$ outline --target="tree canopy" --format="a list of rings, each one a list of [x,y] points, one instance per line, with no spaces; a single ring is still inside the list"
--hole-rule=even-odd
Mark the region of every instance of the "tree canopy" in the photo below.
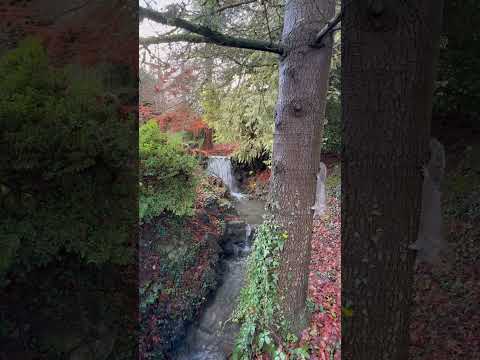
[[[270,51],[272,47],[279,48],[283,19],[283,1],[268,1],[264,2],[248,1],[217,3],[212,1],[201,4],[195,1],[182,5],[170,5],[163,11],[150,8],[146,5],[141,12],[142,17],[154,19],[162,24],[176,27],[168,27],[159,35],[140,38],[141,52],[150,60],[145,60],[141,66],[148,70],[147,62],[155,62],[165,69],[173,64],[187,64],[195,69],[196,84],[191,90],[191,105],[215,131],[214,136],[217,142],[239,144],[234,155],[239,162],[250,162],[267,154],[271,155],[273,140],[275,106],[278,90],[278,61],[281,57],[281,51]],[[341,147],[340,121],[339,68],[340,60],[339,33],[337,33],[326,115],[327,119],[323,144],[326,151],[339,153]],[[268,39],[264,41],[265,48],[256,48],[240,43],[212,40],[212,34],[208,32],[207,28],[233,38],[250,39]],[[340,18],[338,16],[330,26],[336,26]],[[161,55],[157,55],[157,48],[161,48]]]

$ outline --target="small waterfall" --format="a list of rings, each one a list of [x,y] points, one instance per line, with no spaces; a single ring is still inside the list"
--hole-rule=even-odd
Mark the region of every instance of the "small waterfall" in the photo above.
[[[246,223],[246,240],[245,240],[247,244],[250,242],[250,238],[252,231],[252,226],[250,224]]]
[[[246,253],[250,253],[251,249],[251,238],[250,240],[252,233],[252,227],[250,224],[246,223],[246,231],[245,244],[244,248]]]
[[[208,158],[208,164],[207,171],[212,174],[220,178],[232,193],[238,193],[238,187],[234,178],[232,168],[231,162],[229,157],[221,156],[212,156]]]

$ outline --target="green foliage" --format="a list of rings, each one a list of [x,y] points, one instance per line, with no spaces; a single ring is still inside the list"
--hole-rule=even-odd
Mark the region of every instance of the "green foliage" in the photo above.
[[[291,351],[291,355],[292,354],[294,359],[304,360],[310,358],[310,355],[308,349],[305,347],[300,347]]]
[[[186,154],[181,144],[181,137],[176,137],[162,132],[156,122],[152,120],[141,126],[139,136],[139,143],[140,163],[139,167],[140,177],[140,193],[139,197],[140,221],[149,221],[153,218],[165,212],[170,212],[179,216],[191,215],[193,211],[193,206],[195,199],[195,192],[196,180],[194,174],[197,164],[196,158]]]
[[[215,87],[211,85],[203,89],[201,96],[201,103],[203,110],[203,118],[215,131],[215,140],[219,143],[235,143],[239,145],[233,157],[240,163],[249,163],[261,157],[264,153],[271,154],[273,144],[274,120],[278,89],[278,66],[268,54],[253,53],[248,58],[252,63],[264,65],[251,68],[240,76],[240,80],[235,79],[226,87]],[[341,84],[340,73],[340,48],[337,42],[334,52],[330,77],[330,83],[327,95],[326,114],[327,121],[324,128],[322,151],[337,153],[341,152],[342,134],[340,89]]]
[[[480,145],[475,145],[467,148],[459,163],[458,162],[457,167],[445,180],[445,187],[444,194],[446,206],[445,210],[447,215],[459,219],[472,222],[478,221],[480,217]]]
[[[39,265],[44,265],[62,257],[64,253],[75,254],[87,263],[102,264],[109,262],[123,264],[128,261],[131,253],[127,245],[132,235],[132,220],[135,216],[135,200],[130,191],[135,184],[134,171],[128,165],[134,157],[134,143],[129,143],[134,137],[134,131],[128,123],[119,119],[116,108],[102,104],[103,86],[90,71],[70,68],[57,69],[50,66],[46,52],[37,40],[27,39],[17,48],[0,57],[0,229],[1,237],[0,276],[15,268],[22,271],[27,271]]]
[[[327,177],[325,181],[325,185],[327,194],[330,196],[336,197],[338,199],[340,198],[341,192],[341,164],[338,164],[334,166],[334,167],[330,172]]]
[[[330,75],[325,114],[326,118],[326,123],[324,126],[324,132],[322,146],[322,152],[339,153],[341,152],[342,140],[342,117],[341,98],[340,94],[341,88],[341,66],[339,41],[335,43],[331,64]],[[336,34],[337,37],[340,34]]]
[[[309,359],[308,347],[291,347],[299,340],[296,336],[288,331],[288,324],[284,318],[279,304],[278,289],[278,269],[281,253],[288,236],[270,217],[260,225],[257,231],[252,252],[248,260],[246,278],[246,285],[242,288],[237,306],[232,316],[232,320],[240,324],[240,330],[235,342],[234,352],[232,356],[232,360],[250,360],[254,354],[268,353],[275,359],[286,359],[289,354],[289,359]]]
[[[217,88],[210,87],[203,90],[202,97],[202,107],[204,111],[204,118],[209,125],[215,129],[215,140],[219,143],[237,143],[239,147],[233,156],[240,162],[250,162],[259,157],[265,152],[270,153],[273,143],[274,115],[278,85],[278,65],[270,65],[252,69],[246,73],[235,87]],[[251,57],[261,58],[265,58],[265,54],[252,54]]]
[[[219,253],[221,249],[211,237],[205,236],[197,237],[193,230],[191,220],[171,214],[166,214],[156,218],[149,224],[141,225],[139,248],[140,262],[145,265],[140,270],[139,303],[140,328],[139,347],[144,359],[170,358],[167,355],[178,342],[183,326],[194,319],[202,304],[206,301],[208,293],[216,286],[217,278],[216,268],[219,262]]]
[[[253,249],[248,261],[246,279],[246,285],[241,291],[239,302],[233,314],[233,320],[240,323],[241,327],[235,345],[233,359],[250,359],[251,354],[262,351],[274,352],[275,348],[270,330],[285,332],[278,301],[278,291],[277,287],[278,279],[277,269],[279,265],[279,258],[288,234],[281,233],[280,229],[272,220],[268,220],[259,226],[256,236]]]
[[[434,108],[438,113],[454,113],[456,118],[471,115],[478,117],[479,112],[478,103],[480,99],[480,59],[478,55],[480,51],[480,3],[475,0],[467,0],[461,1],[449,0],[445,2],[444,21],[444,31],[441,37],[438,76],[436,86]]]

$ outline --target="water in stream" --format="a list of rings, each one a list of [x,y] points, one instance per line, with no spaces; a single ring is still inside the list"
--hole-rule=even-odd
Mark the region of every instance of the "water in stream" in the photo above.
[[[191,325],[184,341],[176,356],[176,360],[226,360],[232,349],[238,329],[237,325],[227,321],[234,310],[238,296],[243,285],[245,275],[247,258],[251,248],[251,235],[252,227],[261,223],[263,219],[264,205],[262,201],[248,199],[244,194],[239,193],[232,171],[230,159],[226,157],[217,156],[209,158],[208,171],[221,178],[228,187],[235,198],[235,205],[240,217],[246,222],[243,242],[239,242],[240,248],[234,256],[224,259],[222,264],[223,272],[221,283],[219,287],[201,315],[198,321]]]

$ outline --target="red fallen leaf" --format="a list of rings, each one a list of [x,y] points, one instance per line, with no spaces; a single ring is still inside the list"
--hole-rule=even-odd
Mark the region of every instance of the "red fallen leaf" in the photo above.
[[[330,359],[330,351],[341,338],[340,315],[341,297],[340,299],[341,290],[340,278],[341,274],[340,261],[340,249],[341,245],[340,238],[341,231],[340,208],[337,199],[328,198],[329,210],[328,215],[319,220],[315,220],[312,238],[312,254],[309,278],[309,295],[318,309],[312,315],[310,325],[302,335],[300,343],[309,345],[312,350],[311,359]],[[340,350],[334,354],[336,359],[340,359]]]

